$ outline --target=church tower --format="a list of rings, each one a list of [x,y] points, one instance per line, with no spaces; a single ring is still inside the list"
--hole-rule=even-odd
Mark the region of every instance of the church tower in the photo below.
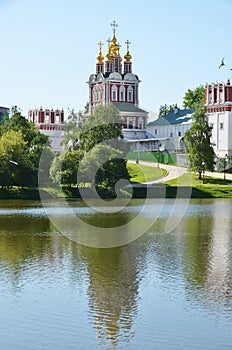
[[[99,41],[99,52],[97,57],[96,72],[90,75],[88,83],[89,85],[89,111],[91,115],[97,105],[106,105],[110,103],[114,103],[124,121],[124,129],[139,131],[145,130],[147,123],[147,112],[139,108],[139,85],[140,81],[137,75],[133,74],[132,69],[132,57],[130,53],[130,43],[128,39],[125,43],[126,47],[124,58],[124,61],[120,53],[121,46],[117,40],[116,33],[117,24],[114,20],[111,26],[113,31],[112,38],[107,40],[107,51],[104,58],[102,51],[103,43]]]

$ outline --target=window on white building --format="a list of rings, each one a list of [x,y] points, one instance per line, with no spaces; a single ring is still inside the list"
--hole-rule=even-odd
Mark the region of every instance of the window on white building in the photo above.
[[[155,135],[157,135],[157,129],[155,129],[154,132]]]
[[[220,125],[220,130],[223,130],[224,128],[224,123],[221,122]]]
[[[117,87],[118,86],[114,85],[112,87],[112,101],[117,101]]]
[[[125,99],[125,88],[122,84],[120,87],[120,101],[124,101]]]
[[[140,129],[144,129],[144,120],[141,116],[138,121],[138,128]]]
[[[170,137],[173,137],[173,132],[170,132]]]
[[[127,98],[128,102],[132,102],[133,100],[133,90],[132,86],[130,86],[128,87]]]
[[[49,114],[45,114],[45,123],[49,123]]]
[[[57,114],[55,116],[55,123],[57,123],[57,125],[60,121],[60,116],[61,115]]]
[[[181,132],[179,130],[178,134],[179,138],[181,136]]]

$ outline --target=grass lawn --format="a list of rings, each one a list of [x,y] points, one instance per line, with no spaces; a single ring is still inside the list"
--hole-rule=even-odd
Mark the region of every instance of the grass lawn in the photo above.
[[[205,176],[204,183],[200,180],[198,180],[198,175],[187,173],[178,178],[167,181],[164,180],[165,187],[160,184],[152,184],[152,198],[166,197],[167,198],[176,198],[178,187],[191,189],[191,198],[232,198],[232,182],[228,180]],[[131,176],[131,183],[148,182],[163,177],[166,173],[165,169],[131,163],[127,163],[128,170]],[[38,188],[22,188],[14,187],[9,189],[0,189],[0,199],[25,199],[40,200],[40,194]],[[80,198],[79,188],[75,187],[70,188],[65,185],[62,190],[63,191],[62,196],[69,198]],[[60,191],[55,187],[43,188],[44,198],[60,197]],[[146,198],[147,192],[146,187],[135,187],[133,194],[134,198]],[[84,190],[87,197],[91,198],[92,193],[90,188],[85,188]],[[111,198],[111,192],[107,191],[103,193],[103,198]],[[185,192],[189,197],[189,190]]]
[[[139,164],[127,163],[127,167],[129,174],[131,177],[130,181],[134,183],[148,182],[164,177],[167,173],[168,172],[164,169],[156,167],[145,166]]]
[[[231,181],[212,177],[205,176],[204,181],[198,180],[198,175],[189,173],[187,173],[176,179],[165,182],[165,184],[167,187],[167,192],[179,186],[185,187],[190,186],[192,187],[192,198],[232,198],[232,190]],[[191,183],[192,180],[192,185]]]

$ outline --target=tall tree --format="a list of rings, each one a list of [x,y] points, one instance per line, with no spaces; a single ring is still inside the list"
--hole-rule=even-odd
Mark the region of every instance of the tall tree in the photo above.
[[[197,109],[199,106],[204,105],[204,89],[203,85],[197,86],[194,90],[188,89],[184,96],[183,101],[183,107],[186,108]]]
[[[88,117],[84,122],[78,123],[78,115],[72,113],[66,125],[66,143],[68,146],[69,140],[72,140],[74,147],[69,147],[69,152],[65,151],[55,158],[50,169],[50,175],[53,181],[59,183],[67,183],[70,185],[76,184],[77,180],[77,172],[78,174],[78,183],[91,183],[92,186],[96,185],[96,187],[103,186],[113,188],[117,181],[123,178],[129,178],[124,157],[123,148],[124,143],[120,142],[122,135],[122,120],[117,110],[113,104],[106,106],[100,106],[96,108],[93,114]],[[82,159],[81,167],[78,166]]]
[[[23,140],[22,131],[17,131],[11,130],[4,133],[0,138],[0,184],[2,187],[6,186],[19,185],[23,185],[24,178],[25,174],[25,170],[28,166],[28,160],[26,154],[27,147],[27,143]]]
[[[99,144],[101,145],[97,145],[87,153],[85,155],[78,172],[78,182],[89,182],[93,187],[94,185],[98,186],[102,185],[109,188],[114,188],[117,181],[123,178],[125,179],[129,179],[129,175],[126,166],[126,161],[127,160],[123,159],[124,155],[123,151],[104,144]]]
[[[77,174],[79,163],[81,160],[83,156],[83,152],[80,150],[68,149],[70,150],[64,151],[62,152],[53,159],[50,169],[50,177],[53,182],[59,184],[66,184],[70,186],[78,184],[77,183]]]
[[[185,136],[186,145],[187,149],[189,155],[190,163],[192,170],[198,172],[199,176],[199,179],[201,179],[201,174],[204,169],[211,171],[215,170],[214,169],[214,158],[215,156],[211,141],[210,142],[211,133],[211,129],[208,124],[207,117],[205,113],[205,109],[203,105],[197,109],[193,115],[193,121],[192,125],[190,129],[186,131]]]
[[[22,138],[25,143],[23,154],[23,158],[18,163],[19,165],[14,169],[16,175],[13,181],[15,185],[24,186],[36,186],[38,181],[38,173],[40,158],[45,146],[48,141],[48,136],[43,134],[37,129],[35,127],[34,123],[30,122],[24,117],[21,115],[21,111],[15,105],[11,110],[10,117],[2,127],[1,125],[0,134],[2,137],[1,142],[3,147],[3,142],[6,137],[12,138],[13,139],[15,134],[8,134],[15,132],[20,132],[19,141]],[[17,155],[17,148],[15,148],[15,157],[12,153],[10,156],[13,160]],[[15,163],[11,163],[11,165]]]
[[[80,135],[82,131],[83,121],[83,115],[81,111],[77,112],[76,113],[74,109],[70,109],[72,110],[69,110],[69,114],[67,120],[64,124],[64,138],[62,143],[66,146],[71,149],[75,149],[79,148],[79,141]]]
[[[114,139],[123,138],[122,133],[122,128],[123,122],[116,107],[112,104],[105,106],[99,106],[95,109],[93,114],[89,116],[83,125],[83,129],[80,135],[80,144],[83,149],[88,152],[91,149],[96,145],[102,142],[107,140]]]

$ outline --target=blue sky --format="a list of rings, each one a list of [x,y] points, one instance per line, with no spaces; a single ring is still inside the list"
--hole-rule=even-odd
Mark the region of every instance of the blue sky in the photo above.
[[[121,45],[121,55],[125,55],[125,47],[124,43],[128,38],[131,42],[131,52],[133,59],[133,72],[141,78],[140,91],[140,106],[150,111],[158,112],[160,105],[177,103],[181,108],[184,94],[188,88],[193,89],[197,86],[206,82],[225,81],[232,76],[232,47],[231,43],[232,25],[232,0],[197,0],[193,1],[179,0],[165,0],[161,1],[151,0],[118,2],[114,1],[42,0],[0,0],[1,26],[0,36],[1,48],[0,73],[1,80],[0,91],[0,105],[7,106],[18,105],[26,115],[28,109],[42,106],[46,108],[82,109],[88,99],[88,86],[86,82],[90,74],[95,72],[96,57],[98,53],[98,43],[101,39],[104,43],[103,54],[107,47],[106,39],[113,34],[110,25],[114,19],[119,24],[116,35]],[[219,70],[218,67],[224,55],[226,66]]]

